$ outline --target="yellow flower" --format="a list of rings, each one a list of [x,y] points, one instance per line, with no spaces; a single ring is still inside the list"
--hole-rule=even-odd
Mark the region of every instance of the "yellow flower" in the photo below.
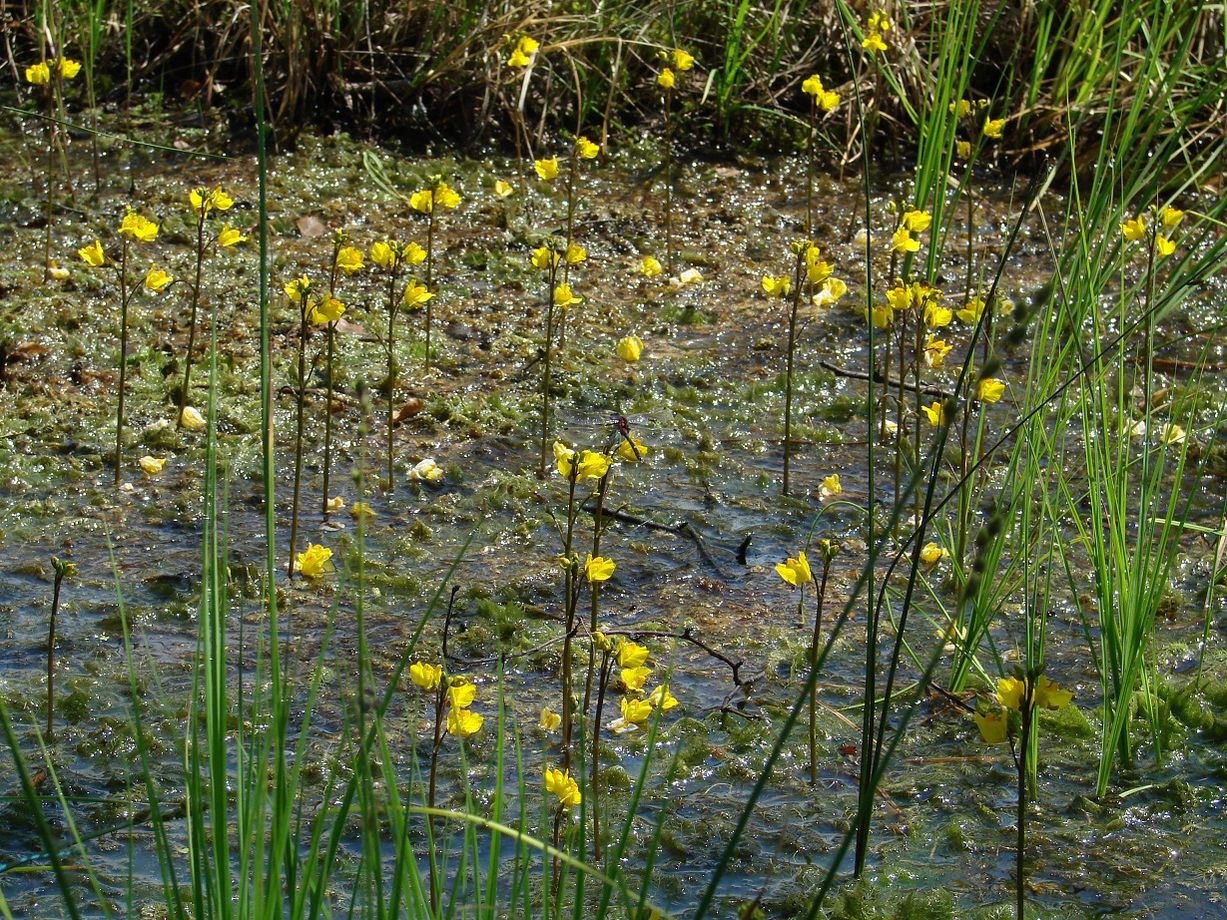
[[[409,472],[409,479],[416,481],[436,482],[443,478],[444,474],[444,470],[431,458],[425,458],[416,464]]]
[[[807,253],[807,264],[806,268],[807,280],[812,284],[817,284],[826,280],[834,270],[832,265],[818,258],[818,247],[811,247]]]
[[[551,768],[546,768],[544,775],[544,783],[547,793],[555,795],[558,799],[560,807],[567,808],[579,805],[583,799],[577,783],[572,777],[569,771],[564,771]]]
[[[230,248],[238,244],[246,241],[248,237],[244,235],[238,230],[228,225],[224,225],[217,235],[217,241],[220,246],[224,248]]]
[[[558,284],[554,289],[553,296],[553,301],[554,305],[563,309],[567,309],[570,305],[582,302],[582,298],[575,296],[568,283]]]
[[[1026,688],[1024,681],[1011,677],[1009,678],[999,678],[997,684],[997,699],[1005,708],[1015,711],[1020,711]]]
[[[58,61],[58,68],[61,76],[65,79],[72,79],[78,74],[82,66],[80,62],[72,59],[60,57]]]
[[[891,27],[889,20],[884,12],[878,11],[873,11],[868,18],[866,26],[869,31],[879,31],[884,33],[889,31]]]
[[[1006,119],[1002,118],[999,119],[987,119],[983,127],[983,133],[985,137],[996,139],[1000,139],[1003,135],[1003,131]]]
[[[1168,446],[1181,444],[1185,442],[1187,436],[1185,431],[1182,426],[1172,423],[1163,425],[1160,436],[1163,443]]]
[[[448,713],[447,722],[447,731],[454,736],[462,738],[468,737],[478,732],[484,723],[484,717],[467,709],[451,708]]]
[[[1156,253],[1161,257],[1166,257],[1171,255],[1175,250],[1175,243],[1161,234],[1156,234],[1155,243]]]
[[[616,450],[617,456],[626,462],[631,463],[638,462],[648,455],[650,449],[633,434],[628,434],[621,442]]]
[[[552,447],[557,469],[560,475],[564,478],[570,478],[573,467],[576,452],[559,441],[555,441]]]
[[[600,146],[582,135],[576,142],[576,153],[582,159],[592,159],[597,157],[600,152]]]
[[[624,696],[621,701],[620,706],[622,717],[626,722],[637,726],[641,725],[650,718],[652,711],[652,703],[646,699],[642,700],[630,699]]]
[[[364,258],[362,253],[359,249],[349,246],[345,246],[337,251],[335,263],[336,268],[351,275],[364,268]]]
[[[634,363],[639,361],[644,346],[642,341],[637,336],[629,335],[619,340],[616,346],[616,353],[622,360],[628,363]]]
[[[332,496],[327,500],[326,507],[327,511],[332,512],[338,512],[344,509],[345,505],[345,502],[342,496]]]
[[[826,307],[835,303],[847,293],[847,284],[842,279],[830,277],[824,281],[821,288],[811,299],[816,306]]]
[[[667,67],[661,70],[657,77],[657,84],[662,88],[666,90],[670,90],[674,88],[676,81],[674,71]]]
[[[25,71],[25,77],[28,82],[33,85],[48,85],[50,82],[50,69],[47,63],[41,62],[27,67]]]
[[[700,283],[704,280],[700,270],[693,268],[683,270],[678,276],[670,280],[670,285],[676,288],[681,288]]]
[[[879,32],[870,32],[862,41],[862,47],[872,53],[887,50],[887,46]]]
[[[804,80],[801,88],[804,93],[814,98],[815,102],[825,91],[821,78],[817,75],[812,75]]]
[[[939,427],[946,424],[947,421],[944,409],[944,404],[940,401],[934,401],[930,406],[920,406],[932,427]]]
[[[956,153],[960,158],[967,159],[971,157],[972,146],[970,141],[962,140],[956,140]]]
[[[493,184],[493,191],[496,197],[501,198],[507,198],[513,193],[514,189],[512,185],[504,180],[500,179],[496,179]]]
[[[893,319],[893,309],[888,305],[880,305],[873,307],[870,318],[873,326],[880,329],[887,329],[892,325]]]
[[[1184,215],[1184,211],[1165,205],[1159,211],[1159,218],[1165,230],[1170,231],[1180,224]]]
[[[927,327],[932,328],[941,328],[950,324],[953,317],[953,313],[949,308],[943,307],[935,303],[930,303],[925,307],[924,316],[924,320]]]
[[[787,276],[779,276],[763,275],[761,281],[761,285],[763,290],[768,296],[781,298],[787,295],[790,289],[790,282]]]
[[[908,287],[900,285],[887,290],[886,297],[891,309],[896,310],[905,310],[910,308],[913,303],[912,290]]]
[[[305,295],[310,291],[312,284],[311,280],[307,276],[303,275],[286,283],[283,288],[289,300],[294,303],[300,303]]]
[[[432,190],[428,189],[425,189],[414,192],[410,197],[410,207],[420,213],[429,214],[433,211],[434,203],[434,196]]]
[[[609,580],[616,568],[616,563],[611,559],[599,556],[595,557],[588,553],[584,563],[584,569],[587,580],[590,584]]]
[[[99,241],[95,240],[92,244],[86,246],[78,250],[79,255],[89,266],[98,267],[104,264],[106,260],[104,252]]]
[[[1034,692],[1034,704],[1041,707],[1052,710],[1059,709],[1070,703],[1073,697],[1072,691],[1066,690],[1047,678],[1039,676]]]
[[[920,556],[920,560],[925,566],[934,566],[948,555],[948,551],[931,541],[921,549]]]
[[[670,58],[672,66],[676,71],[683,72],[691,70],[694,66],[695,60],[693,56],[687,52],[678,48],[674,48],[671,53]]]
[[[956,118],[965,118],[971,114],[972,108],[970,101],[966,99],[961,99],[956,102],[949,103],[948,107],[948,111],[956,116]]]
[[[636,270],[641,275],[649,278],[659,276],[663,271],[663,265],[654,257],[649,255],[642,258]]]
[[[442,208],[451,209],[455,209],[460,203],[461,199],[458,193],[450,187],[447,183],[440,181],[435,187],[433,196],[435,204]]]
[[[561,726],[561,716],[552,710],[548,706],[542,708],[539,720],[539,727],[544,731],[548,733],[554,732]]]
[[[783,563],[776,564],[775,569],[782,579],[791,586],[800,587],[812,581],[812,573],[804,551],[802,549],[795,558],[790,557]]]
[[[618,663],[620,668],[635,668],[644,666],[649,655],[649,649],[644,645],[628,640],[624,640],[619,643],[618,650]]]
[[[646,680],[651,674],[651,668],[643,666],[629,668],[622,668],[620,672],[620,679],[626,689],[633,692],[641,692],[645,686]]]
[[[837,91],[826,90],[821,95],[818,100],[820,108],[825,112],[831,112],[838,108],[841,100]]]
[[[218,186],[210,190],[200,187],[192,188],[189,193],[189,204],[193,213],[201,218],[212,210],[227,210],[232,207],[234,203],[233,199],[229,196]]]
[[[982,315],[986,305],[984,299],[977,296],[971,298],[962,309],[957,311],[956,316],[962,321],[969,324],[973,324],[977,323]]]
[[[333,567],[331,562],[332,550],[317,544],[309,544],[305,550],[297,555],[295,568],[305,577],[312,579],[320,578],[325,572],[332,571]]]
[[[530,62],[530,57],[524,54],[517,45],[509,56],[506,62],[508,66],[516,68],[523,68],[528,66]]]
[[[1139,214],[1136,218],[1128,219],[1120,225],[1122,234],[1127,241],[1137,241],[1143,239],[1146,233],[1146,227],[1144,215]]]
[[[125,215],[118,230],[120,234],[134,240],[145,242],[150,242],[156,238],[158,231],[158,225],[129,209]]]
[[[427,254],[425,249],[415,242],[410,242],[405,244],[401,252],[400,257],[403,262],[409,265],[418,265],[425,261]]]
[[[599,480],[607,474],[612,464],[612,456],[597,451],[583,450],[578,460],[577,479],[582,480],[588,479]]]
[[[533,250],[530,259],[532,265],[541,270],[549,270],[552,266],[557,264],[559,258],[557,253],[547,246],[542,246]]]
[[[338,321],[347,309],[344,304],[336,298],[329,295],[320,300],[312,309],[310,320],[314,325],[324,325]]]
[[[182,411],[179,420],[181,427],[191,431],[204,431],[207,427],[207,422],[201,413],[195,407],[189,406],[185,406]]]
[[[376,513],[370,504],[365,501],[356,501],[351,507],[350,512],[351,516],[356,519],[361,518],[374,518]]]
[[[48,271],[51,277],[61,281],[70,278],[70,273],[66,268],[59,266],[56,260],[52,260],[48,266]]]
[[[842,485],[838,474],[832,474],[823,478],[820,484],[818,492],[820,500],[825,501],[842,494]]]
[[[913,209],[909,209],[902,214],[901,224],[913,233],[917,233],[922,232],[929,227],[932,221],[931,215],[925,212]]]
[[[1004,381],[996,378],[985,378],[979,381],[978,390],[978,399],[983,402],[988,403],[994,403],[999,401],[1003,395],[1005,386]]]
[[[143,283],[148,290],[155,292],[159,292],[173,281],[173,277],[163,270],[151,266],[148,270]]]
[[[158,474],[163,470],[166,462],[166,458],[157,458],[147,455],[140,458],[138,461],[139,466],[146,475],[151,476]]]
[[[952,346],[942,339],[938,339],[929,334],[926,340],[924,351],[924,361],[927,367],[934,369],[940,369],[944,367],[944,361],[948,353],[952,350]]]
[[[551,181],[557,177],[559,169],[559,164],[556,157],[550,157],[541,159],[534,161],[534,170],[541,179],[545,181]]]
[[[471,705],[476,697],[476,686],[464,678],[454,678],[449,685],[447,692],[450,703],[454,708],[463,709]]]
[[[899,226],[892,236],[891,244],[894,251],[901,254],[909,252],[915,252],[919,250],[920,244],[918,240],[913,239],[908,229],[904,226]]]
[[[665,685],[660,685],[648,694],[646,701],[663,712],[670,711],[678,705],[677,699],[670,693]]]
[[[983,713],[977,712],[973,713],[973,717],[976,723],[983,741],[990,744],[996,744],[1003,743],[1007,736],[1007,721],[1003,712],[999,711],[991,711]]]
[[[565,261],[569,264],[574,265],[586,260],[587,256],[587,252],[585,248],[574,241],[569,241],[564,256]]]
[[[507,62],[508,66],[521,68],[529,65],[532,55],[539,49],[539,42],[526,35],[521,35]]]
[[[390,270],[398,263],[399,249],[398,244],[393,242],[377,241],[370,246],[370,258],[373,264],[386,270]]]
[[[434,296],[425,286],[420,284],[416,280],[410,282],[406,287],[402,299],[403,304],[408,307],[417,307],[423,305]]]
[[[423,662],[416,662],[410,666],[409,672],[411,681],[420,688],[426,691],[432,691],[437,689],[442,679],[443,669],[441,664],[430,664]]]

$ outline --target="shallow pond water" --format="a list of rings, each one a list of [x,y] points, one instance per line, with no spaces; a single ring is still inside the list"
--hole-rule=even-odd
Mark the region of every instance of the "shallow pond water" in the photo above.
[[[823,478],[839,473],[845,502],[867,501],[865,383],[836,370],[865,368],[867,351],[856,301],[865,277],[856,181],[820,180],[814,236],[851,290],[844,305],[806,313],[799,341],[792,498],[780,498],[785,307],[762,296],[759,277],[788,271],[787,243],[804,229],[803,164],[791,159],[682,164],[676,229],[682,264],[700,270],[703,282],[677,290],[631,273],[642,254],[661,254],[661,228],[650,162],[643,150],[618,152],[583,179],[576,228],[589,257],[571,276],[580,294],[557,365],[553,434],[581,447],[611,443],[611,420],[622,414],[652,452],[616,475],[605,506],[620,512],[601,540],[618,569],[602,593],[602,624],[646,638],[681,705],[662,724],[662,751],[680,751],[676,776],[658,756],[643,816],[668,808],[652,900],[681,914],[694,905],[800,684],[808,638],[793,595],[772,570],[813,532],[842,542],[831,573],[827,609],[838,610],[865,562],[862,513],[833,501],[815,524]],[[396,429],[397,488],[381,490],[383,353],[367,332],[382,320],[379,280],[363,275],[339,284],[353,321],[339,335],[333,493],[374,508],[364,534],[367,633],[376,681],[389,677],[433,591],[459,553],[451,669],[471,675],[491,713],[498,655],[507,655],[505,689],[533,777],[558,744],[535,726],[542,705],[558,706],[561,480],[536,478],[542,281],[527,265],[531,248],[562,226],[560,203],[511,160],[407,160],[339,138],[309,138],[271,163],[270,203],[278,442],[278,541],[286,553],[292,472],[294,320],[280,285],[304,270],[320,276],[339,228],[364,248],[384,236],[421,239],[422,223],[373,180],[363,158],[375,157],[405,193],[442,171],[464,199],[440,224],[434,370],[422,373],[421,314],[408,314],[400,331],[400,403],[419,398],[422,407]],[[100,195],[81,184],[76,206],[57,213],[52,244],[69,277],[42,284],[40,202],[23,175],[4,178],[8,261],[1,270],[7,363],[0,395],[0,549],[0,687],[33,766],[45,689],[45,642],[53,553],[76,563],[57,628],[57,732],[49,752],[81,833],[121,824],[140,783],[129,720],[132,697],[121,639],[120,596],[132,633],[135,678],[168,801],[174,800],[196,638],[204,441],[167,425],[185,337],[186,286],[135,300],[125,490],[112,489],[115,295],[75,257],[76,248],[107,232],[130,201],[163,223],[156,257],[184,277],[191,262],[187,187],[222,183],[237,199],[235,226],[250,227],[256,193],[248,158],[203,162],[165,151],[129,157],[113,149]],[[1099,681],[1073,604],[1051,615],[1048,673],[1075,690],[1078,712],[1046,720],[1029,870],[1032,904],[1051,916],[1227,917],[1223,742],[1168,718],[1161,766],[1149,741],[1107,801],[1093,801]],[[870,865],[873,897],[948,897],[955,916],[1011,903],[1014,773],[1006,751],[983,744],[966,712],[940,692],[922,699],[881,790]],[[855,610],[820,679],[820,776],[809,785],[800,730],[778,764],[719,893],[723,917],[757,896],[771,917],[803,912],[854,813],[865,626]],[[262,530],[255,258],[249,249],[211,257],[205,299],[219,312],[221,430],[235,676],[261,637]],[[357,705],[353,691],[356,525],[347,512],[321,516],[322,391],[312,388],[301,539],[332,547],[340,571],[318,584],[281,580],[292,675],[304,681],[332,622],[336,629],[323,654],[327,677],[308,758],[327,765]],[[1190,535],[1182,544],[1175,598],[1153,641],[1156,676],[1165,688],[1187,684],[1204,627],[1200,602],[1214,545]],[[1021,190],[991,175],[977,180],[976,272],[992,273]],[[1029,217],[1004,270],[1001,295],[1028,302],[1053,272],[1053,258],[1037,217]],[[407,681],[388,717],[405,777],[428,749],[424,706]],[[0,866],[42,849],[13,780],[0,787]],[[3,893],[16,916],[59,916],[51,872],[4,872]],[[104,895],[121,904],[130,864],[126,829],[90,843]],[[602,751],[612,791],[643,762],[642,738],[610,735]],[[146,827],[137,823],[134,867],[139,904],[156,904],[161,886]],[[875,183],[876,235],[891,233],[890,202],[906,192],[903,177],[883,175]],[[1222,604],[1210,611],[1209,674],[1227,675]],[[1191,518],[1213,527],[1223,481],[1207,471]],[[956,289],[967,274],[965,226],[935,277]],[[489,787],[489,733],[468,742],[469,781]],[[989,635],[1008,660],[1017,640],[1017,611],[1008,607]],[[631,332],[645,341],[643,360],[629,366],[614,356],[614,342]],[[935,619],[948,589],[936,570],[917,609]],[[430,457],[446,471],[436,484],[409,483],[407,469]],[[170,457],[162,475],[143,477],[132,461],[146,452]],[[503,176],[526,191],[500,201],[490,189]],[[445,769],[444,796],[459,802],[458,767]],[[1025,348],[1004,355],[1007,372],[1024,374]],[[990,412],[990,425],[1011,423],[1009,397]],[[436,650],[443,622],[436,616],[422,642]],[[360,856],[357,828],[346,844],[351,866]],[[727,660],[679,638],[686,631]],[[1211,698],[1220,721],[1227,694]]]

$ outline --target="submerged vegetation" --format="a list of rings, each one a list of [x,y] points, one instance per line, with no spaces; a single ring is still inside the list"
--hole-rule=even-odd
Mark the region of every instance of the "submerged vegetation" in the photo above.
[[[0,790],[0,916],[308,917],[827,916],[1219,915],[1224,866],[1214,844],[1227,761],[1225,410],[1221,385],[1227,254],[1223,7],[1204,3],[850,5],[846,3],[575,5],[97,2],[31,3],[14,34],[3,144],[24,168],[2,178],[10,248],[0,320],[5,550],[18,560],[4,586],[0,718],[14,779]],[[1170,856],[1173,871],[1131,876],[1120,867]]]

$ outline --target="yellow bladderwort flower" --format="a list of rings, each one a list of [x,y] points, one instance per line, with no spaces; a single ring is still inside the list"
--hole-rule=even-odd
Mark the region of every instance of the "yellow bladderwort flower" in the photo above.
[[[432,691],[438,688],[442,680],[443,668],[441,664],[431,664],[424,662],[416,662],[410,666],[409,672],[411,681],[420,688],[426,691]]]
[[[484,717],[467,709],[459,708],[453,708],[448,711],[447,724],[447,732],[456,737],[465,738],[477,733],[484,724]]]
[[[1176,247],[1174,241],[1170,240],[1161,234],[1156,234],[1155,241],[1155,249],[1158,256],[1165,257],[1172,255]]]
[[[338,321],[346,310],[345,305],[335,297],[326,296],[313,306],[309,320],[316,325],[324,325]]]
[[[1036,684],[1033,695],[1035,705],[1047,709],[1054,710],[1062,708],[1070,703],[1073,697],[1073,692],[1062,688],[1058,685],[1044,676],[1040,676]]]
[[[619,340],[616,346],[616,352],[619,358],[628,363],[634,363],[639,361],[644,346],[642,341],[636,336],[632,335],[628,335]]]
[[[945,412],[944,405],[941,401],[934,401],[930,406],[921,406],[921,410],[923,411],[932,427],[939,427],[945,425],[947,420]]]
[[[1003,136],[1003,131],[1006,120],[1004,117],[999,119],[987,119],[983,127],[983,133],[986,138],[999,139]]]
[[[103,265],[106,261],[105,255],[99,240],[95,240],[92,244],[86,246],[78,250],[78,253],[84,262],[93,267],[98,267]]]
[[[624,668],[620,670],[620,679],[625,688],[629,691],[637,693],[641,692],[644,688],[647,678],[651,675],[652,669],[644,666],[629,668]]]
[[[153,241],[156,237],[158,232],[158,225],[129,209],[120,223],[119,233],[124,236],[136,241],[147,242]]]
[[[818,496],[820,500],[824,502],[843,493],[840,477],[838,474],[832,474],[823,478],[820,483],[818,491]]]
[[[410,206],[419,213],[428,214],[432,213],[434,206],[434,195],[432,189],[423,189],[413,193],[410,197]]]
[[[185,406],[181,412],[179,422],[181,427],[187,430],[197,432],[204,431],[207,427],[207,421],[197,408],[191,406]]]
[[[440,207],[451,210],[459,206],[461,199],[460,195],[445,182],[440,181],[436,186],[434,190],[434,202]]]
[[[819,106],[825,112],[830,112],[835,110],[840,106],[841,98],[837,91],[825,90],[819,99]]]
[[[982,713],[978,711],[972,714],[977,726],[981,737],[984,742],[991,744],[1004,743],[1007,737],[1007,721],[1004,712],[995,710]]]
[[[608,580],[617,568],[614,560],[599,556],[595,557],[588,553],[584,563],[584,570],[587,581],[591,584]]]
[[[48,64],[44,62],[40,62],[29,66],[25,70],[25,77],[28,83],[41,86],[50,84],[51,71]]]
[[[576,142],[576,152],[579,158],[584,159],[594,159],[600,154],[600,146],[584,136],[580,136]]]
[[[667,67],[661,70],[657,77],[656,83],[665,90],[672,90],[676,82],[676,78],[673,70]]]
[[[979,401],[987,403],[995,403],[1000,400],[1004,392],[1005,386],[1004,381],[996,378],[985,378],[979,381],[977,393]]]
[[[957,311],[956,316],[962,321],[969,324],[975,324],[980,320],[986,305],[985,299],[975,296],[967,302],[963,308]]]
[[[679,72],[683,72],[691,70],[694,66],[695,60],[692,55],[680,48],[674,48],[670,54],[670,62],[673,69]]]
[[[578,785],[569,772],[547,767],[544,774],[544,785],[547,792],[557,797],[560,807],[568,808],[580,805],[582,801],[582,796]]]
[[[893,322],[893,315],[894,311],[890,305],[879,305],[873,307],[871,314],[867,317],[875,328],[882,329],[889,329]]]
[[[775,569],[781,578],[791,586],[800,587],[812,581],[812,573],[804,550],[798,552],[796,558],[790,557],[784,562],[776,564]]]
[[[689,268],[684,270],[677,276],[670,279],[670,286],[679,289],[700,283],[704,280],[701,272],[695,268]]]
[[[566,262],[571,265],[579,264],[587,259],[587,252],[585,248],[574,241],[570,241],[565,252],[563,257]]]
[[[425,249],[415,242],[412,241],[404,245],[401,251],[400,256],[402,262],[408,265],[418,265],[426,261],[427,253]]]
[[[552,181],[557,177],[559,170],[559,163],[557,157],[550,157],[541,159],[534,161],[534,169],[541,180],[548,181]]]
[[[377,241],[371,245],[369,256],[372,263],[378,267],[390,271],[399,261],[399,245],[393,242]]]
[[[160,292],[173,281],[173,277],[162,269],[151,266],[148,270],[143,283],[148,290],[155,292]]]
[[[229,210],[234,204],[233,200],[219,185],[211,189],[200,187],[191,189],[189,193],[189,204],[193,213],[201,217],[215,209],[220,211]]]
[[[82,66],[81,62],[71,59],[60,57],[58,61],[58,67],[61,77],[65,79],[73,79],[79,72]]]
[[[957,156],[963,159],[969,159],[972,151],[972,146],[970,141],[962,140],[956,140],[956,152]]]
[[[342,496],[331,496],[326,503],[326,510],[330,512],[338,512],[344,509],[345,505],[345,502]]]
[[[410,282],[406,287],[402,298],[402,302],[406,307],[413,308],[422,306],[434,296],[425,286],[420,284],[416,280]]]
[[[649,649],[645,646],[630,640],[622,640],[618,647],[618,663],[620,668],[635,668],[644,666],[649,656]]]
[[[905,310],[910,309],[913,304],[913,293],[911,288],[900,284],[886,291],[887,302],[892,310]]]
[[[824,281],[819,291],[814,294],[812,301],[816,306],[827,307],[836,303],[848,292],[847,284],[842,279],[831,277]]]
[[[493,191],[496,197],[501,199],[509,197],[514,191],[513,185],[501,179],[496,179],[493,184]]]
[[[1173,423],[1169,423],[1164,425],[1161,431],[1160,436],[1162,443],[1168,446],[1178,445],[1184,443],[1187,438],[1186,430],[1181,426]]]
[[[932,219],[931,215],[926,212],[914,209],[910,209],[905,211],[901,218],[901,224],[913,233],[923,232],[931,225]]]
[[[564,310],[577,303],[582,302],[582,298],[575,296],[568,283],[561,283],[554,288],[553,299],[554,305]]]
[[[650,255],[643,257],[636,269],[637,273],[648,278],[659,276],[663,273],[663,265],[654,257]]]
[[[519,68],[527,67],[530,63],[533,56],[539,48],[539,42],[526,35],[522,35],[517,42],[511,54],[506,62],[508,66]]]
[[[471,705],[475,700],[477,691],[475,685],[463,677],[452,678],[447,691],[450,704],[455,708],[462,709]]]
[[[934,542],[930,541],[924,545],[920,553],[920,561],[927,566],[933,566],[948,556],[948,551],[938,545]]]
[[[1145,216],[1140,214],[1135,218],[1126,220],[1120,225],[1122,234],[1127,241],[1138,241],[1144,239],[1146,234]]]
[[[306,296],[312,287],[312,282],[308,276],[304,275],[285,283],[283,289],[289,300],[294,303],[301,303],[304,296]]]
[[[356,519],[364,518],[369,519],[376,517],[376,513],[370,504],[365,501],[356,501],[351,507],[350,512],[351,516]]]
[[[952,349],[952,345],[948,344],[945,340],[931,336],[927,336],[923,355],[926,366],[932,369],[942,369],[946,357]]]
[[[571,475],[576,455],[575,451],[558,440],[553,443],[553,452],[557,470],[563,478],[569,479]]]
[[[636,731],[652,716],[653,705],[648,699],[634,699],[624,696],[620,702],[621,717],[608,724],[609,728],[618,734]]]
[[[561,716],[552,710],[548,706],[542,708],[539,720],[539,726],[544,732],[551,733],[557,731],[561,724]]]
[[[542,270],[548,270],[558,263],[559,256],[555,251],[546,246],[542,246],[533,250],[530,259],[532,265],[536,268]]]
[[[436,483],[444,477],[445,473],[433,458],[424,458],[411,468],[408,475],[411,481],[424,481],[430,483]]]
[[[309,544],[303,552],[297,554],[295,567],[298,572],[308,579],[318,579],[325,573],[333,570],[331,559],[333,554],[332,550],[317,544]]]
[[[948,111],[959,119],[967,117],[972,113],[972,106],[970,101],[966,99],[961,99],[956,102],[949,103],[948,107]]]
[[[240,243],[247,241],[248,237],[242,234],[239,230],[224,224],[217,237],[217,243],[223,248],[231,248]]]
[[[362,251],[352,246],[344,246],[337,251],[335,263],[337,269],[351,275],[362,269],[365,263]]]
[[[884,33],[890,31],[891,25],[889,20],[884,12],[880,11],[872,11],[867,21],[866,26],[867,30],[872,31],[878,31]]]
[[[901,226],[896,229],[892,236],[891,245],[893,250],[900,254],[919,251],[920,245],[919,241],[913,238],[907,227]]]
[[[887,51],[887,46],[882,36],[879,32],[870,32],[862,41],[862,47],[872,53]]]
[[[817,75],[812,75],[803,81],[801,88],[804,93],[814,98],[816,102],[825,90],[821,78]]]
[[[669,711],[677,707],[678,701],[668,690],[665,685],[660,685],[652,690],[645,699],[648,703],[664,712]]]
[[[787,295],[791,287],[790,282],[787,276],[778,276],[764,275],[761,279],[761,285],[762,289],[768,296],[781,298]]]
[[[648,455],[649,449],[642,441],[633,434],[628,434],[621,442],[615,452],[619,458],[625,462],[632,463],[639,462]]]
[[[1184,212],[1173,207],[1165,205],[1160,210],[1158,216],[1164,230],[1170,231],[1176,228],[1180,223],[1184,216]]]
[[[597,451],[585,450],[580,453],[576,474],[579,481],[587,479],[599,480],[607,474],[612,464],[612,456]]]
[[[1026,689],[1024,681],[1017,678],[1009,677],[1007,678],[999,678],[997,682],[997,698],[1001,705],[1012,711],[1021,711],[1022,703]]]
[[[152,476],[161,473],[166,463],[166,458],[157,458],[147,454],[139,459],[138,463],[142,471],[148,476]]]
[[[924,322],[928,328],[941,328],[950,324],[953,318],[953,312],[948,308],[941,306],[936,303],[930,303],[925,307],[924,314]]]
[[[818,284],[826,280],[833,273],[833,265],[818,258],[818,247],[811,247],[807,253],[806,276],[810,284]]]

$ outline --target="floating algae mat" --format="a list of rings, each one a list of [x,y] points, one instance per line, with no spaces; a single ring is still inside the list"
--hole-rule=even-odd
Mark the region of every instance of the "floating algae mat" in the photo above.
[[[585,137],[535,144],[537,157],[425,158],[311,133],[268,160],[265,210],[254,163],[201,134],[163,123],[157,148],[106,143],[96,190],[80,143],[65,154],[75,187],[48,204],[24,174],[5,176],[1,321],[0,696],[12,769],[0,789],[0,910],[13,917],[263,915],[664,916],[1009,917],[1021,902],[1036,916],[1223,917],[1227,712],[1223,593],[1222,202],[1190,188],[1127,202],[1083,225],[1079,178],[1055,168],[1033,178],[955,162],[936,185],[884,167],[838,179],[801,156],[663,157],[655,142],[603,147]],[[667,94],[691,66],[673,51]],[[261,303],[260,232],[267,233],[267,294]]]

